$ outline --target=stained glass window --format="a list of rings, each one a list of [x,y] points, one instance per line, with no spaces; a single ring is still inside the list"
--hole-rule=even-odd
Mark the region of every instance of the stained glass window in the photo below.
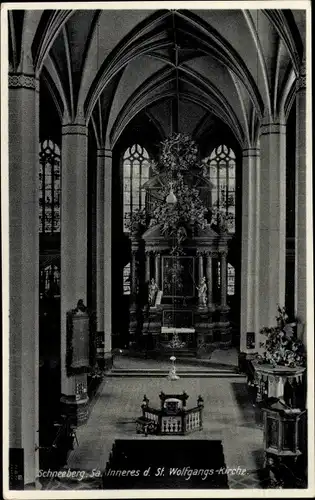
[[[56,233],[60,232],[60,196],[61,192],[60,175],[60,148],[51,140],[44,140],[40,146],[40,152],[39,154],[40,160],[39,183],[40,181],[39,204],[39,229],[41,233]]]
[[[209,169],[210,180],[214,186],[212,190],[212,205],[214,209],[214,212],[223,212],[226,217],[228,232],[235,233],[235,164],[235,154],[232,149],[225,145],[219,145],[214,149],[209,157],[205,159]]]
[[[227,265],[227,292],[228,296],[231,296],[235,294],[235,269],[229,262]],[[217,270],[217,283],[219,289],[221,285],[221,270],[220,261],[216,264],[218,265]]]
[[[149,155],[145,148],[138,144],[134,144],[126,150],[123,159],[123,199],[124,221],[124,231],[129,232],[128,225],[131,214],[136,210],[144,208],[145,204],[145,198],[146,194],[144,189],[141,189],[143,185],[149,178]]]
[[[54,265],[50,265],[40,270],[40,298],[43,298],[45,296],[56,297],[60,296],[60,270],[58,266]]]
[[[227,268],[227,274],[228,272],[227,281],[227,294],[230,296],[235,294],[235,269],[232,265],[228,263]]]

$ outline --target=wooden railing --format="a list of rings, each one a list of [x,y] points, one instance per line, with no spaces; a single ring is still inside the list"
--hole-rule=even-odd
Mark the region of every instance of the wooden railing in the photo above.
[[[143,432],[144,434],[173,435],[181,435],[198,430],[202,430],[203,422],[203,404],[199,404],[199,405],[188,410],[184,409],[179,411],[172,416],[163,409],[161,410],[149,407],[143,408],[143,415],[136,421],[138,433]]]

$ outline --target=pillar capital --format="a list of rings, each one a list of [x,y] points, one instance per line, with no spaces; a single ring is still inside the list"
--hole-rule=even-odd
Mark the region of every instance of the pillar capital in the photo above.
[[[88,128],[85,124],[79,123],[70,123],[66,124],[62,124],[62,135],[78,135],[87,136],[88,134]]]
[[[9,89],[21,89],[19,88],[34,90],[38,92],[39,92],[39,79],[35,77],[35,74],[29,74],[20,72],[18,73],[14,73],[10,72],[8,76],[8,83]]]
[[[303,59],[300,67],[299,74],[296,80],[296,91],[305,90],[306,88],[306,66],[305,59]]]
[[[243,149],[242,154],[243,158],[251,157],[252,158],[261,156],[260,155],[260,148],[245,148],[247,149]]]
[[[281,120],[273,122],[269,119],[265,119],[261,124],[260,132],[260,136],[269,135],[274,135],[285,134],[286,130],[286,124],[280,121]]]
[[[207,250],[205,253],[206,256],[210,258],[214,257],[215,255],[215,251],[213,250]]]
[[[101,147],[97,149],[97,157],[101,157],[112,158],[112,150],[104,147],[105,148]]]
[[[299,72],[299,76],[306,76],[306,61],[305,54],[302,59]]]

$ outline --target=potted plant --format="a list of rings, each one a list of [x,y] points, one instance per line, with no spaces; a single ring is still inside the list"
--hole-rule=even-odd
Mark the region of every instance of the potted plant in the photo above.
[[[260,347],[264,348],[263,353],[258,355],[257,358],[259,363],[267,363],[275,367],[278,366],[282,366],[292,368],[305,366],[306,359],[304,346],[301,340],[296,337],[295,332],[296,320],[289,320],[289,317],[284,307],[278,306],[278,314],[276,318],[277,325],[272,327],[265,327],[261,329],[260,333],[266,337],[265,341],[260,343]]]
[[[290,320],[285,308],[278,306],[278,314],[276,318],[277,322],[276,326],[262,328],[260,332],[265,337],[265,341],[260,343],[260,347],[263,348],[263,352],[258,354],[254,362],[255,378],[254,384],[257,388],[256,402],[260,402],[266,397],[275,397],[282,400],[291,406],[304,406],[303,385],[303,375],[305,371],[306,357],[304,345],[301,340],[297,338],[295,332],[296,320]]]

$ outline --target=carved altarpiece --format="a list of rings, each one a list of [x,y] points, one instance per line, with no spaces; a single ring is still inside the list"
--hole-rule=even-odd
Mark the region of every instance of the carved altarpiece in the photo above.
[[[130,341],[147,350],[154,350],[192,352],[196,355],[208,354],[213,345],[228,347],[231,343],[231,329],[228,317],[229,308],[227,304],[227,265],[228,243],[231,237],[224,225],[211,226],[212,213],[211,198],[212,185],[197,159],[195,143],[184,136],[177,134],[164,142],[159,168],[161,172],[148,180],[143,187],[146,191],[146,211],[148,215],[152,214],[148,229],[142,234],[131,232],[131,262],[130,329]],[[152,304],[152,291],[156,291],[155,300]],[[173,192],[173,185],[177,196]]]
[[[231,237],[228,233],[218,233],[209,226],[183,243],[179,256],[172,253],[173,241],[166,239],[158,225],[150,228],[140,237],[132,236],[130,327],[131,338],[149,349],[159,349],[172,351],[180,349],[188,350],[200,355],[206,354],[213,345],[228,347],[231,343],[231,330],[228,318],[229,307],[227,305],[227,262],[228,242]],[[160,292],[161,302],[148,305],[148,286],[153,277]],[[207,289],[206,304],[200,304],[197,288],[202,277],[206,279]],[[219,299],[214,300],[218,279],[218,263],[220,263],[220,276]],[[172,343],[175,333],[178,344]]]

